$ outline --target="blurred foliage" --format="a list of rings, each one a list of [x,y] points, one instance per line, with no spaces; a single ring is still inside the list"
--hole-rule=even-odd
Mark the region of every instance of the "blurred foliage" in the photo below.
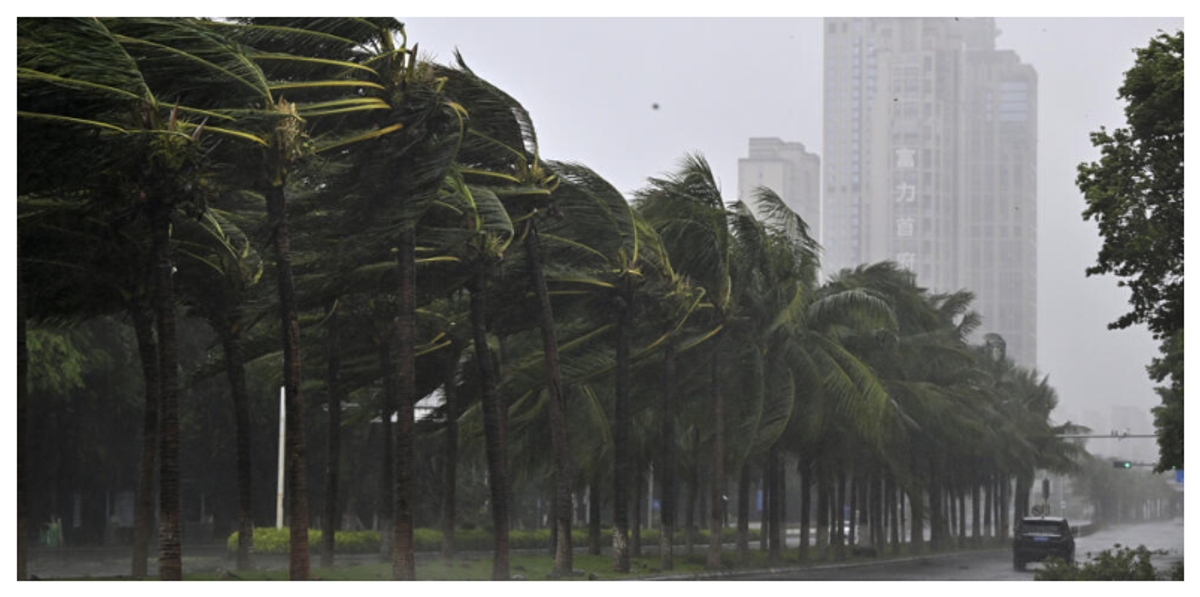
[[[1120,580],[1128,581],[1169,580],[1183,580],[1183,564],[1179,563],[1167,571],[1158,572],[1150,560],[1154,554],[1165,554],[1165,551],[1152,552],[1141,544],[1137,548],[1123,547],[1116,543],[1113,549],[1100,552],[1095,558],[1082,564],[1065,562],[1057,558],[1048,561],[1044,569],[1038,571],[1035,576],[1035,580],[1084,580],[1097,581]]]
[[[1163,340],[1161,347],[1162,356],[1153,360],[1147,371],[1156,382],[1168,381],[1167,385],[1153,388],[1161,400],[1161,404],[1152,409],[1159,448],[1159,461],[1154,471],[1159,472],[1177,468],[1182,469],[1184,465],[1184,330],[1180,329]]]
[[[88,338],[73,328],[30,328],[27,332],[27,343],[29,354],[31,390],[36,394],[43,393],[62,395],[84,387],[83,374],[94,362],[104,356],[91,348]]]
[[[1089,499],[1093,507],[1092,521],[1098,525],[1103,525],[1135,520],[1137,511],[1145,503],[1151,500],[1173,501],[1179,498],[1179,494],[1169,486],[1163,476],[1144,469],[1133,469],[1113,468],[1109,460],[1090,456],[1081,461],[1081,465],[1074,475],[1075,487]]]

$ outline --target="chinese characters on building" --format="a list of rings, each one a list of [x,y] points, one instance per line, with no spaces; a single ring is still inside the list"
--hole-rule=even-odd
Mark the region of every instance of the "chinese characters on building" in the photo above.
[[[894,199],[899,211],[904,212],[916,204],[916,186],[907,179],[908,172],[902,172],[899,177],[899,181],[894,185]],[[915,226],[915,218],[900,212],[894,220],[894,234],[896,239],[908,239],[914,236]],[[895,170],[900,171],[912,170],[916,168],[915,160],[916,150],[911,148],[903,147],[895,149]],[[897,251],[895,255],[895,260],[900,267],[910,270],[915,270],[916,253],[909,251]]]

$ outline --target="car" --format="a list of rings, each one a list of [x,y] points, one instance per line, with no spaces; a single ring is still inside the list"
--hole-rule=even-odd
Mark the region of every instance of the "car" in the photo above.
[[[1053,557],[1057,557],[1068,563],[1074,563],[1075,543],[1071,528],[1066,518],[1043,516],[1022,518],[1015,531],[1012,542],[1013,556],[1013,566],[1015,570],[1024,570],[1027,563],[1046,560]]]

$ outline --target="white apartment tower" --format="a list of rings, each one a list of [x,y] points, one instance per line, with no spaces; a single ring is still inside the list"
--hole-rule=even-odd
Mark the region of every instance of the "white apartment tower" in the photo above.
[[[810,237],[820,239],[820,158],[815,154],[807,152],[803,144],[795,142],[785,142],[778,138],[750,138],[749,143],[749,157],[738,159],[738,197],[753,208],[753,193],[755,188],[762,186],[771,189],[795,212],[808,224]]]
[[[918,284],[938,293],[966,288],[976,293],[974,308],[985,320],[978,334],[997,333],[1004,337],[1008,355],[1021,365],[1036,366],[1036,241],[1037,73],[1012,51],[995,49],[997,30],[993,18],[829,18],[824,20],[824,118],[823,237],[825,274],[864,263],[892,260],[916,273]]]

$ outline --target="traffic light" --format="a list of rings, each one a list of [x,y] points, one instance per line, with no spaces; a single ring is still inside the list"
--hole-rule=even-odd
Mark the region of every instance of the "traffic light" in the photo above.
[[[1129,469],[1132,467],[1132,463],[1129,461],[1113,461],[1113,467],[1116,468]]]

